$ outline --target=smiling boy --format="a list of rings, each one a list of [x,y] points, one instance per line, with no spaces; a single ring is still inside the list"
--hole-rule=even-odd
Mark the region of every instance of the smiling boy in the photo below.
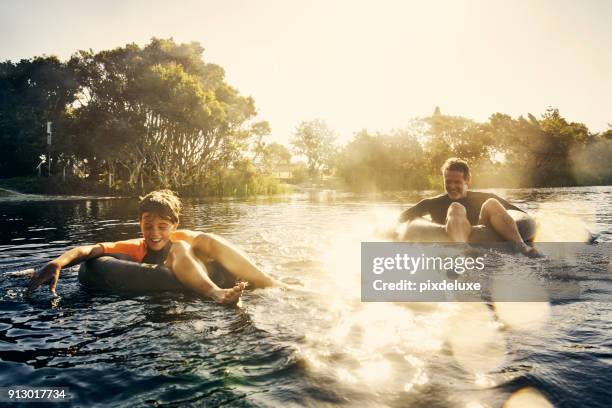
[[[188,230],[177,230],[181,205],[179,198],[171,190],[158,190],[150,193],[141,199],[139,206],[139,223],[143,238],[81,246],[71,249],[48,263],[31,278],[28,289],[30,291],[47,282],[54,296],[61,269],[106,254],[126,254],[135,262],[165,265],[172,271],[179,282],[200,296],[211,298],[220,303],[234,303],[238,301],[245,286],[242,282],[229,289],[219,288],[210,278],[202,261],[215,260],[237,277],[250,282],[259,287],[275,285],[276,281],[262,271],[240,250],[222,238],[212,234]]]

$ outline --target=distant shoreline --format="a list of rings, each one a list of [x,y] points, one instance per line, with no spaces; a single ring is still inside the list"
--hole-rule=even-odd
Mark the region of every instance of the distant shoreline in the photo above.
[[[0,197],[13,196],[29,196],[31,195],[53,197],[54,196],[84,196],[106,198],[110,197],[121,198],[130,198],[137,197],[142,194],[137,192],[132,194],[128,194],[115,191],[111,192],[93,188],[86,188],[82,185],[69,192],[66,187],[55,190],[52,185],[50,191],[47,178],[29,177],[31,178],[12,178],[0,179]],[[443,191],[439,188],[434,188],[410,190],[382,190],[373,192],[363,191],[353,191],[349,189],[332,186],[318,185],[318,186],[288,185],[292,190],[289,194],[294,193],[311,193],[331,190],[342,193],[367,194],[377,193],[382,194],[388,194],[406,192],[433,191]],[[523,189],[589,187],[596,187],[609,186],[609,184],[592,184],[588,185],[539,186],[475,186],[472,190],[503,189]],[[289,193],[283,192],[275,194],[242,196],[234,195],[196,195],[182,192],[181,196],[185,198],[250,198],[260,196],[281,196]],[[17,184],[23,183],[23,189],[22,187]]]
[[[9,195],[26,195],[26,194],[13,190],[0,187],[0,196]]]

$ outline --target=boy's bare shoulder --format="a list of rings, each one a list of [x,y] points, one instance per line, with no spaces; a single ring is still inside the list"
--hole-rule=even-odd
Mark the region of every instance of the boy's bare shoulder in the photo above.
[[[125,240],[110,242],[100,242],[96,244],[94,244],[94,246],[98,246],[104,248],[113,248],[119,246],[140,246],[144,245],[144,239],[142,238],[132,238],[134,239],[129,239]]]

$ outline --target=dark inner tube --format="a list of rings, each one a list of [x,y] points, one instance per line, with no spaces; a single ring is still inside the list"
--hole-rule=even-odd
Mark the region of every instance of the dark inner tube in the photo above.
[[[80,283],[88,287],[100,290],[125,293],[142,294],[161,292],[188,292],[189,290],[181,284],[167,267],[160,265],[133,262],[124,254],[108,254],[98,258],[89,260],[81,264],[78,275]],[[209,275],[215,284],[222,288],[232,288],[236,283],[236,277],[229,272],[217,262],[211,262],[206,264]]]
[[[450,242],[450,239],[446,233],[443,225],[437,224],[422,218],[411,221],[400,235],[400,240],[411,242]],[[525,242],[531,243],[535,237],[537,226],[535,220],[527,214],[516,210],[509,210],[508,212],[516,222],[520,234]],[[499,243],[504,241],[497,233],[490,228],[483,225],[473,226],[472,232],[469,238],[469,242],[473,244],[485,245],[491,243]]]

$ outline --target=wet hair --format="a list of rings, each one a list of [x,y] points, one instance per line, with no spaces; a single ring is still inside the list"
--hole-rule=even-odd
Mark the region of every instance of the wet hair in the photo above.
[[[181,209],[182,206],[179,198],[173,191],[165,189],[163,190],[159,190],[153,191],[140,198],[139,207],[139,221],[145,212],[152,213],[162,218],[168,219],[173,223],[178,223]]]
[[[457,171],[462,172],[466,181],[470,176],[470,169],[468,164],[464,159],[453,157],[446,160],[442,166],[441,170],[443,174],[447,171]]]

